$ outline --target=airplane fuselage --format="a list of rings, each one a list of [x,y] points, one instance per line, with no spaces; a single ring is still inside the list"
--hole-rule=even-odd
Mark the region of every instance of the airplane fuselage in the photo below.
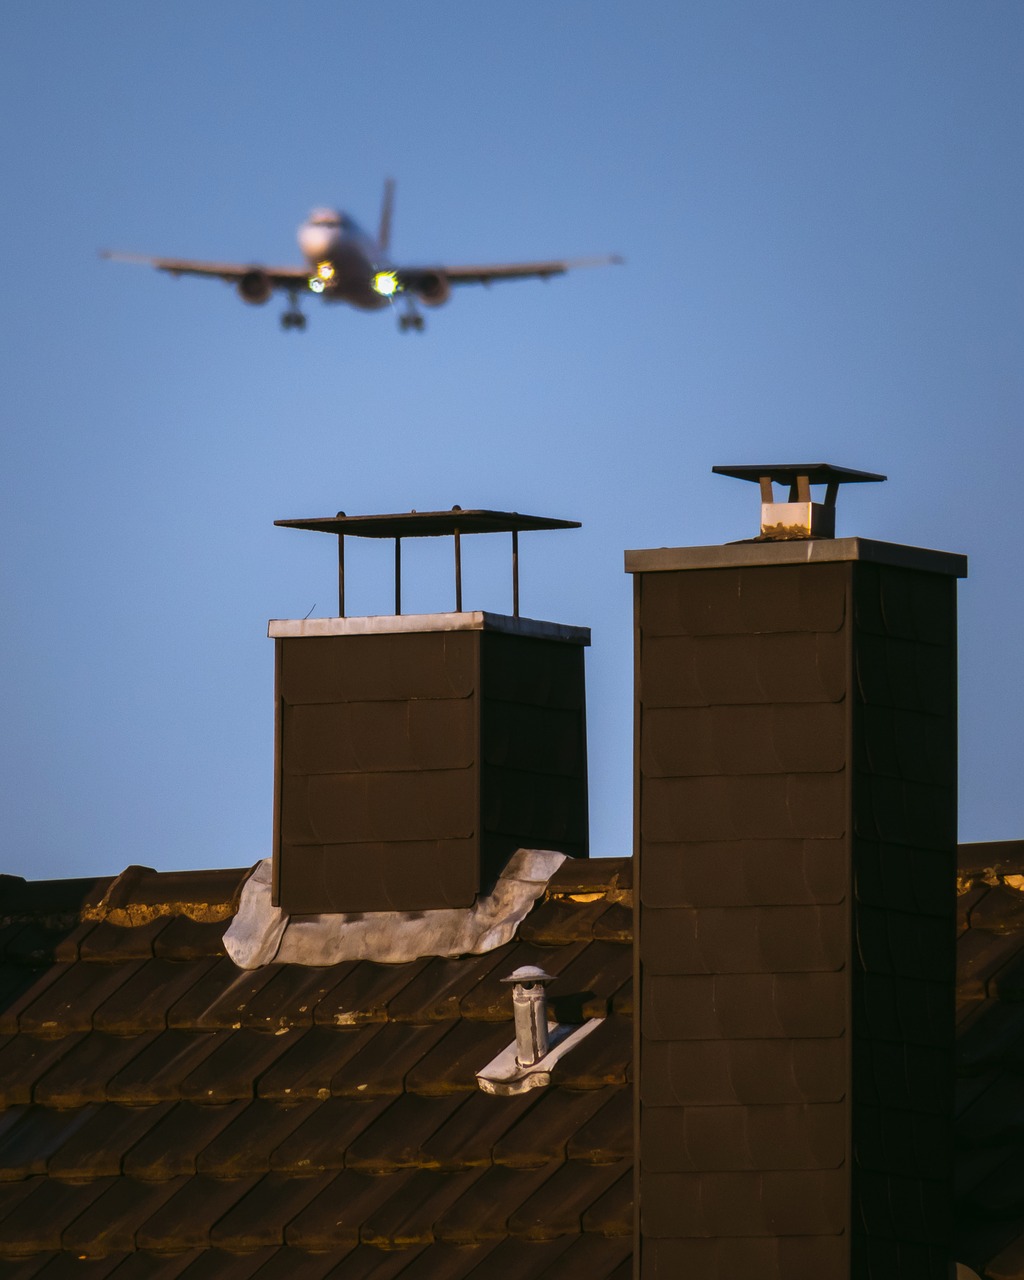
[[[366,232],[348,215],[334,210],[316,209],[298,229],[297,238],[299,247],[310,268],[310,289],[326,301],[343,302],[367,310],[382,309],[390,300],[374,288],[373,282],[378,273],[389,270],[391,265],[374,238]]]

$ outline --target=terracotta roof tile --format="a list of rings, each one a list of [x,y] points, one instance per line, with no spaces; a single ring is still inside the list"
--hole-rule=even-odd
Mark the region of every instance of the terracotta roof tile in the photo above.
[[[435,1222],[435,1239],[455,1244],[468,1244],[491,1239],[500,1239],[510,1233],[510,1219],[525,1201],[555,1174],[559,1166],[552,1162],[537,1168],[526,1170],[493,1166],[485,1170],[460,1199]]]
[[[459,1172],[439,1172],[435,1170],[416,1170],[402,1184],[398,1191],[365,1217],[360,1231],[362,1242],[383,1249],[406,1248],[433,1243],[435,1222],[483,1176],[483,1170],[472,1169]]]

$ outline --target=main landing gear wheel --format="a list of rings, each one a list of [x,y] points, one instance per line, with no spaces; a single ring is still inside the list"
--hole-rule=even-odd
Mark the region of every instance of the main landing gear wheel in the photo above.
[[[282,314],[281,319],[282,328],[286,330],[293,328],[299,331],[303,331],[306,327],[306,319],[305,315],[297,310],[291,310]]]

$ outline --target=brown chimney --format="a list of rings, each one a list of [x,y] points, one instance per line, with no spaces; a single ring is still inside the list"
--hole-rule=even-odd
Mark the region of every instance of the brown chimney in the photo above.
[[[637,1273],[642,1280],[702,1276],[750,1280],[947,1279],[952,1086],[956,813],[955,580],[967,574],[964,557],[856,538],[816,537],[809,485],[827,483],[831,508],[839,482],[882,478],[818,465],[716,469],[760,481],[765,503],[774,505],[771,482],[789,482],[797,512],[770,515],[759,539],[723,546],[626,552],[635,588],[637,944]]]
[[[454,510],[442,512],[279,521],[279,525],[329,532],[338,536],[339,617],[270,622],[276,650],[274,902],[293,914],[466,907],[493,882],[518,847],[551,849],[587,857],[587,789],[583,647],[589,644],[590,630],[521,618],[518,607],[518,533],[527,530],[579,527],[573,522],[510,513]],[[447,614],[401,614],[401,540],[446,534],[454,537],[456,610]],[[501,531],[512,533],[513,614],[462,611],[461,535]],[[395,615],[345,617],[344,549],[347,536],[395,539]]]

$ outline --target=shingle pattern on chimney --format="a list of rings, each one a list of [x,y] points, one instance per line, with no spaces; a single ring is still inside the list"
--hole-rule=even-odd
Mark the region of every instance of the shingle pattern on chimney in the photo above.
[[[0,1275],[169,1278],[447,1280],[560,1277],[627,1280],[631,1248],[631,928],[629,859],[566,865],[508,945],[482,956],[387,965],[359,962],[319,969],[282,965],[242,972],[225,956],[221,938],[246,872],[168,873],[133,868],[113,881],[0,882],[0,981]],[[561,1060],[550,1088],[519,1098],[493,1098],[477,1089],[475,1074],[512,1036],[511,1004],[500,978],[521,964],[538,964],[559,978],[551,1003],[558,1019],[606,1018],[580,1051]]]
[[[646,572],[637,564],[640,974],[641,1217],[645,1276],[668,1277],[694,1272],[808,1279],[821,1275],[945,1276],[948,1213],[942,1183],[951,1072],[952,900],[955,789],[954,580],[945,576],[862,562],[724,567],[708,571]]]

